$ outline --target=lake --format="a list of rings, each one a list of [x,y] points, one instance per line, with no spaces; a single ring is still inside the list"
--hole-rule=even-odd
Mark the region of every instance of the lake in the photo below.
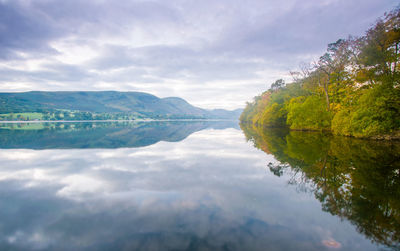
[[[244,125],[240,128],[237,121],[173,121],[169,122],[119,122],[0,124],[0,250],[297,250],[397,250],[400,246],[400,143],[378,142],[331,136],[323,133],[291,132],[283,130],[262,130]]]

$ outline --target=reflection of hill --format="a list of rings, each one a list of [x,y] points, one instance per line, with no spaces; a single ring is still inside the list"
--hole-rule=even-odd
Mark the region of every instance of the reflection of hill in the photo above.
[[[323,210],[348,220],[355,225],[360,232],[373,241],[395,249],[400,247],[400,142],[390,142],[368,141],[342,137],[335,137],[321,133],[268,130],[264,131],[255,128],[250,125],[241,125],[248,140],[254,142],[254,146],[274,155],[280,163],[276,164],[271,163],[267,166],[275,175],[280,176],[286,173],[291,176],[290,183],[295,184],[304,190],[312,192],[321,203]]]
[[[15,127],[13,128],[0,129],[0,148],[10,149],[17,148],[40,149],[69,148],[109,148],[132,147],[138,147],[151,145],[161,141],[177,142],[182,140],[193,133],[207,128],[222,129],[233,127],[238,128],[236,121],[171,121],[167,122],[148,122],[130,123],[126,122],[84,123],[47,123],[41,124],[39,129],[37,124],[33,125],[6,125]]]

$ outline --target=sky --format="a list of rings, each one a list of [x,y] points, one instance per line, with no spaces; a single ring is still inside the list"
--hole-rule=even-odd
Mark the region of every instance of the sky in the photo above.
[[[107,90],[148,92],[160,97],[178,96],[185,99],[192,104],[204,108],[219,108],[230,109],[241,108],[256,95],[269,88],[270,84],[280,78],[291,81],[289,72],[298,70],[300,64],[310,62],[324,53],[327,44],[350,35],[361,36],[381,15],[399,5],[397,0],[203,0],[157,0],[151,1],[139,0],[125,1],[105,0],[0,0],[0,92],[17,92],[37,90],[46,91],[96,91]]]

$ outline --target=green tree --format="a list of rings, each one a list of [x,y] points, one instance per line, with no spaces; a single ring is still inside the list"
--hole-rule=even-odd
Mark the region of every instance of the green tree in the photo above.
[[[330,127],[331,116],[329,112],[325,108],[324,100],[317,96],[313,95],[308,97],[301,96],[296,98],[291,99],[288,108],[287,123],[291,129],[301,129],[316,130],[329,129]]]
[[[363,71],[370,75],[372,75],[375,83],[378,81],[383,83],[387,83],[393,85],[399,85],[399,55],[400,33],[400,8],[398,8],[384,15],[384,17],[378,20],[376,24],[370,29],[367,32],[362,45],[360,56],[360,62],[363,66]]]

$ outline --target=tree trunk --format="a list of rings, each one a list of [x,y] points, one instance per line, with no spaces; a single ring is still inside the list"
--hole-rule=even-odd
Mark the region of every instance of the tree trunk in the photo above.
[[[327,107],[327,110],[329,113],[330,109],[330,104],[328,92],[327,84],[325,84],[324,87],[325,94]]]
[[[328,84],[330,80],[330,78],[328,78],[327,82],[324,82],[324,84],[321,84],[321,79],[319,78],[318,77],[319,85],[323,87],[325,94],[326,102],[327,106],[327,110],[329,113],[330,109],[330,104],[328,92]]]

